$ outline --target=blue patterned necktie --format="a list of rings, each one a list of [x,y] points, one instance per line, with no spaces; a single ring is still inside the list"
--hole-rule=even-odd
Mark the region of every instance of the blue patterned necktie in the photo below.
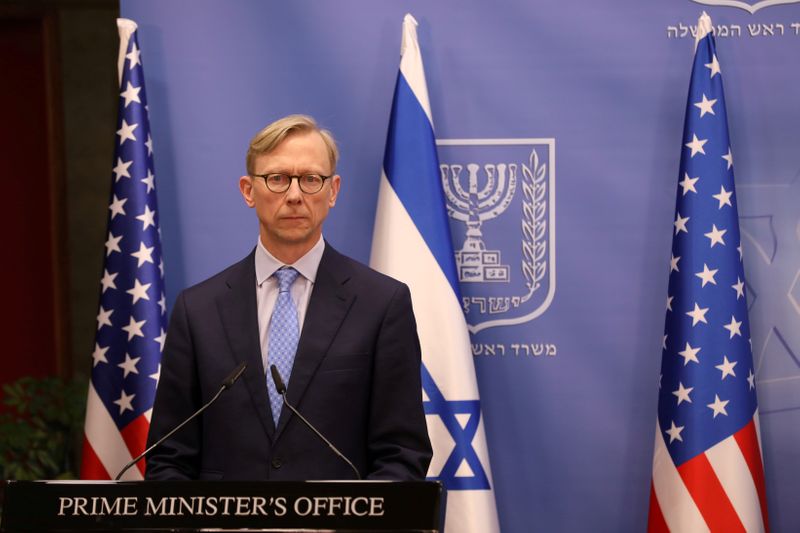
[[[268,357],[266,373],[268,390],[273,419],[277,428],[283,403],[283,399],[277,391],[269,370],[270,366],[274,364],[282,377],[284,384],[288,387],[291,372],[299,339],[299,330],[297,309],[290,293],[290,288],[300,273],[293,268],[287,267],[277,270],[274,274],[278,281],[279,293],[269,325]]]

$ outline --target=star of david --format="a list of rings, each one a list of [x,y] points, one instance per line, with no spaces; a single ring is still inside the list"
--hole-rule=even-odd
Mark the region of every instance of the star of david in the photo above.
[[[748,276],[746,285],[753,344],[753,354],[757,386],[759,391],[759,413],[771,413],[795,409],[800,406],[800,401],[795,393],[800,379],[800,329],[796,327],[800,314],[800,270],[797,259],[800,254],[800,243],[797,238],[797,214],[796,199],[800,190],[800,173],[789,178],[775,177],[782,184],[769,186],[745,185],[738,188],[748,197],[748,202],[740,207],[740,213],[745,269]]]
[[[428,476],[428,480],[441,481],[447,490],[490,490],[489,482],[482,464],[472,444],[480,421],[480,400],[447,401],[423,363],[421,368],[422,376],[422,387],[428,399],[422,403],[426,415],[439,416],[454,442],[455,446],[444,464],[438,476]],[[472,476],[455,475],[462,462],[466,462],[472,471]],[[462,427],[455,415],[468,415],[467,423]]]

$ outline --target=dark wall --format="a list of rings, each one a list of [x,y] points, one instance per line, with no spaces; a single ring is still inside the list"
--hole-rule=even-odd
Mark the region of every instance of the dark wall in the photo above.
[[[119,12],[118,2],[111,0],[80,7],[61,9],[59,18],[61,34],[65,165],[69,262],[69,313],[71,317],[69,354],[75,372],[89,374],[99,299],[99,284],[102,268],[114,145],[118,94],[117,59],[119,43],[116,22]]]
[[[115,21],[120,9],[116,0],[78,1],[4,1],[0,1],[0,59],[3,75],[0,115],[0,176],[7,208],[0,211],[0,222],[5,229],[2,278],[7,286],[7,305],[1,329],[4,345],[0,352],[0,383],[23,375],[58,374],[64,376],[89,373],[97,307],[115,130],[117,87],[116,67],[118,40]]]
[[[0,381],[9,381],[24,375],[44,375],[56,373],[60,370],[66,343],[64,337],[65,323],[62,311],[63,290],[57,265],[62,260],[61,235],[65,233],[58,223],[62,207],[56,200],[63,181],[57,171],[58,136],[57,119],[51,111],[58,105],[48,88],[56,81],[49,60],[49,37],[52,33],[50,19],[43,16],[20,17],[0,19],[0,69],[5,81],[0,84],[0,153],[3,199],[1,211],[3,259],[0,263],[0,270],[7,316],[3,323],[3,364],[0,368]]]

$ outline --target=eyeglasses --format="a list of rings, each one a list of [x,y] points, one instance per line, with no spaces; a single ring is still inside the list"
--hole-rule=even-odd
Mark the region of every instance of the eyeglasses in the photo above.
[[[271,192],[278,193],[285,193],[290,187],[293,179],[297,179],[301,192],[308,194],[313,194],[318,192],[323,188],[325,181],[332,176],[324,176],[316,174],[291,175],[280,173],[269,173],[271,174],[255,175],[251,177],[263,178],[267,187]]]

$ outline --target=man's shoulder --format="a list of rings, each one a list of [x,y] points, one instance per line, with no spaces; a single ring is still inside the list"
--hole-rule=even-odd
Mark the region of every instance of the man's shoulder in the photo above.
[[[342,253],[327,245],[321,266],[339,276],[349,284],[353,284],[365,290],[376,290],[381,288],[392,292],[405,287],[404,283],[398,280],[378,271],[359,261]]]
[[[254,250],[244,258],[208,278],[186,288],[182,292],[186,295],[190,295],[193,297],[200,297],[204,295],[213,297],[223,291],[227,291],[240,283],[245,283],[252,281],[251,285],[255,286]]]

